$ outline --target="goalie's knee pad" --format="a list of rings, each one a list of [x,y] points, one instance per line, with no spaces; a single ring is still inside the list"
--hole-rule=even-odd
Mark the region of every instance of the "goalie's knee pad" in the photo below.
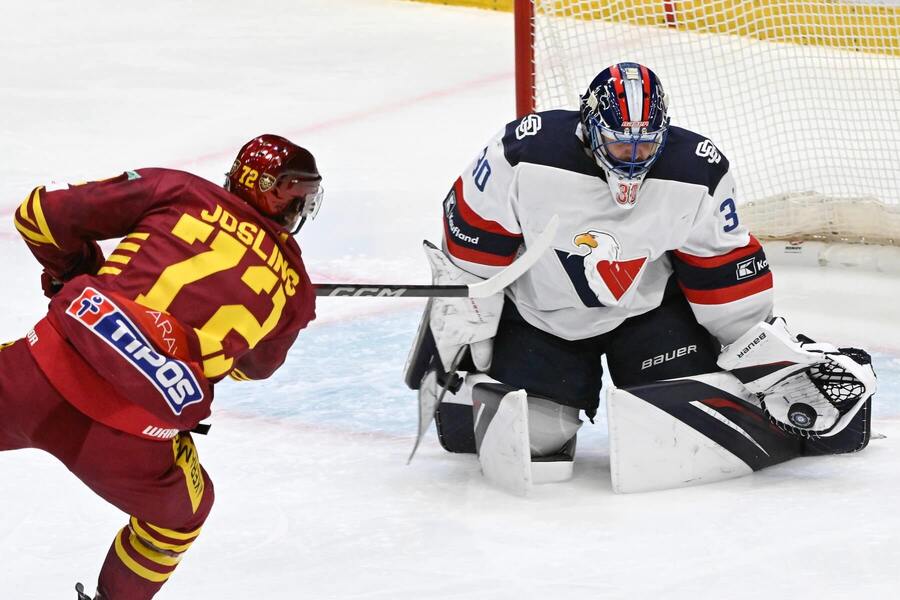
[[[456,391],[449,390],[436,410],[435,419],[439,440],[445,450],[458,453],[477,453],[476,431],[476,415],[482,406],[490,407],[498,403],[502,397],[516,389],[482,374],[468,374]],[[575,436],[582,423],[579,417],[579,409],[563,405],[546,398],[529,395],[527,399],[529,445],[531,456],[535,458],[547,458],[568,453],[573,455]]]
[[[582,422],[578,419],[578,409],[561,405],[548,399],[528,396],[525,390],[517,390],[509,386],[495,382],[484,376],[479,376],[484,378],[472,387],[476,445],[483,474],[493,483],[516,493],[527,493],[533,483],[548,483],[568,480],[572,475],[577,431]]]
[[[454,392],[451,387],[438,407],[435,420],[441,445],[449,451],[476,453],[486,478],[505,489],[518,493],[526,493],[533,483],[544,483],[568,480],[572,475],[577,432],[581,425],[579,409],[559,404],[547,398],[528,396],[526,392],[498,382],[485,374],[469,374]]]

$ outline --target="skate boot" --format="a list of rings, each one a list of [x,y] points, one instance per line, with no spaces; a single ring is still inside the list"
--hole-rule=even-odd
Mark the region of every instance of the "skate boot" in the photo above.
[[[77,583],[75,587],[76,591],[78,595],[76,600],[105,600],[104,596],[98,592],[96,596],[92,598],[85,593],[83,584]]]

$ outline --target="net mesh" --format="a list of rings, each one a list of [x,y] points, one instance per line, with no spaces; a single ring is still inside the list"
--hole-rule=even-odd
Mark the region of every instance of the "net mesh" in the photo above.
[[[535,0],[535,108],[576,108],[583,88],[604,66],[626,60],[644,63],[657,72],[666,88],[673,123],[708,136],[729,157],[737,182],[743,218],[760,237],[768,237],[896,244],[900,238],[900,42],[900,0],[702,0],[674,2],[655,0]]]
[[[845,368],[834,361],[827,361],[811,366],[809,370],[809,378],[820,392],[843,414],[859,401],[866,391],[865,385]],[[852,348],[841,348],[840,351],[851,358],[855,362],[862,365],[871,364],[871,356],[863,350]]]

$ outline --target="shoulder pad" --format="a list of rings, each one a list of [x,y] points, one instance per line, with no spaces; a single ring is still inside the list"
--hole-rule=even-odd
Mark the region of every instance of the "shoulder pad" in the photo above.
[[[526,163],[548,166],[593,176],[602,176],[602,171],[585,151],[585,147],[575,133],[580,121],[578,111],[553,110],[529,114],[522,118],[507,124],[502,140],[504,155],[511,166]]]
[[[648,179],[659,179],[676,181],[706,186],[712,193],[729,168],[729,161],[713,142],[701,135],[679,127],[671,127],[662,154],[647,175]]]

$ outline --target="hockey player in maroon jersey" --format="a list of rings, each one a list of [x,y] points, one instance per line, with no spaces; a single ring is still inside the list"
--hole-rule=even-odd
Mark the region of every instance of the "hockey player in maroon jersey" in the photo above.
[[[313,155],[280,136],[262,135],[242,146],[223,188],[186,172],[155,168],[133,170],[111,179],[78,185],[37,187],[15,212],[15,225],[44,270],[41,281],[50,302],[48,314],[26,336],[0,350],[0,450],[39,448],[55,456],[97,494],[131,516],[127,524],[116,534],[99,575],[97,598],[108,600],[151,599],[167,580],[198,535],[215,499],[212,481],[200,463],[190,432],[210,413],[214,385],[226,376],[242,381],[269,377],[283,362],[299,331],[314,318],[314,294],[293,234],[319,210],[324,192]],[[105,258],[96,240],[120,239],[117,248]]]
[[[592,418],[599,405],[603,355],[615,386],[623,388],[728,369],[764,399],[766,412],[794,439],[809,438],[814,453],[860,450],[868,441],[869,398],[876,382],[867,356],[791,335],[781,318],[767,324],[773,315],[773,279],[763,248],[738,218],[735,180],[728,160],[708,138],[670,123],[666,98],[658,76],[643,64],[619,63],[600,71],[582,97],[580,111],[556,110],[533,113],[506,125],[481,151],[455,182],[443,203],[444,249],[426,249],[437,284],[469,284],[494,275],[515,260],[522,247],[533,242],[554,213],[560,217],[552,249],[504,292],[489,298],[435,298],[429,303],[407,371],[407,384],[420,391],[422,406],[438,403],[436,421],[441,443],[449,452],[478,452],[485,475],[495,469],[490,454],[520,470],[508,480],[516,485],[538,479],[555,480],[570,477],[580,410]],[[734,425],[728,432],[751,453],[760,452]],[[455,371],[467,373],[464,385],[457,386]],[[825,364],[829,374],[808,372]],[[438,402],[444,383],[450,391]],[[762,415],[756,406],[746,412]]]

